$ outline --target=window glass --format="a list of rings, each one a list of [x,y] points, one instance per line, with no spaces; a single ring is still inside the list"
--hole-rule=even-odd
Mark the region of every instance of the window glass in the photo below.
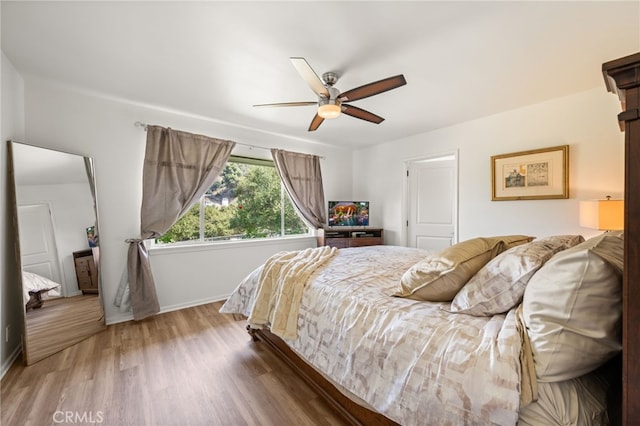
[[[160,238],[155,241],[161,244],[177,243],[187,241],[200,242],[280,237],[280,236],[309,234],[309,226],[300,218],[283,186],[272,161],[241,157],[231,156],[221,174],[196,204]]]

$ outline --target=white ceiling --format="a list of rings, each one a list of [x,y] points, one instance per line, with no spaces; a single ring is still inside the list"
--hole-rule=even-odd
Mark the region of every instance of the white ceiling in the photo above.
[[[14,2],[1,0],[2,50],[25,78],[34,75],[119,98],[209,119],[327,144],[357,148],[408,136],[595,87],[605,87],[600,69],[601,63],[640,51],[640,1],[610,2],[579,2],[390,1],[188,2],[110,2],[78,1]],[[387,119],[380,126],[344,115],[334,120],[326,120],[316,132],[307,132],[315,107],[253,108],[252,104],[315,100],[315,96],[288,60],[293,56],[305,57],[318,75],[331,70],[341,75],[336,87],[342,91],[397,74],[404,74],[408,85],[353,103]]]

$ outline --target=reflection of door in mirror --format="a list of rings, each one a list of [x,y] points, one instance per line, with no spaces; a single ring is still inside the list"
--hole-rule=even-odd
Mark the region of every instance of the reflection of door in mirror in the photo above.
[[[23,339],[23,360],[29,365],[64,349],[104,329],[104,314],[100,292],[99,267],[99,231],[95,198],[95,186],[92,159],[78,155],[51,150],[16,142],[9,142],[10,173],[14,181],[19,241],[16,241],[16,252],[20,254],[21,282],[25,315]]]

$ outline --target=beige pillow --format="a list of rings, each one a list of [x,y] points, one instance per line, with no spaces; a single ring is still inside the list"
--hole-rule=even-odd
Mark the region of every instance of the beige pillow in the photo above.
[[[508,235],[506,236],[497,236],[492,238],[497,238],[503,240],[506,245],[506,250],[516,246],[531,242],[535,237],[530,236],[518,235]]]
[[[529,281],[524,294],[522,315],[531,343],[538,380],[542,382],[552,382],[566,380],[581,376],[597,368],[621,350],[621,332],[620,328],[622,296],[621,273],[623,254],[623,238],[605,233],[557,254],[538,270]]]
[[[622,274],[623,270],[624,248],[624,243],[610,238],[606,238],[601,242],[593,247],[592,249],[594,253],[602,258]],[[622,231],[618,232],[614,231],[612,232],[607,232],[605,235],[611,237],[615,236],[623,240],[624,236]]]
[[[527,282],[536,271],[555,254],[584,240],[581,236],[553,236],[516,246],[509,249],[491,260],[470,279],[454,298],[448,311],[456,313],[463,313],[478,316],[490,316],[506,312],[521,302]]]
[[[395,296],[418,300],[440,302],[451,301],[459,290],[481,267],[498,254],[505,250],[506,246],[505,239],[509,239],[511,243],[515,241],[525,241],[526,235],[518,239],[509,236],[503,237],[475,238],[453,245],[418,262],[405,272],[401,279],[401,289]]]

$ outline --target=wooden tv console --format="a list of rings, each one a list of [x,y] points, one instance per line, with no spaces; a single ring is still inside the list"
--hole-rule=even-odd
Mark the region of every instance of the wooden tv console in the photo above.
[[[384,244],[382,228],[369,228],[338,228],[318,229],[317,241],[318,247],[323,246],[328,246],[340,248],[359,247],[363,246],[380,245]]]

